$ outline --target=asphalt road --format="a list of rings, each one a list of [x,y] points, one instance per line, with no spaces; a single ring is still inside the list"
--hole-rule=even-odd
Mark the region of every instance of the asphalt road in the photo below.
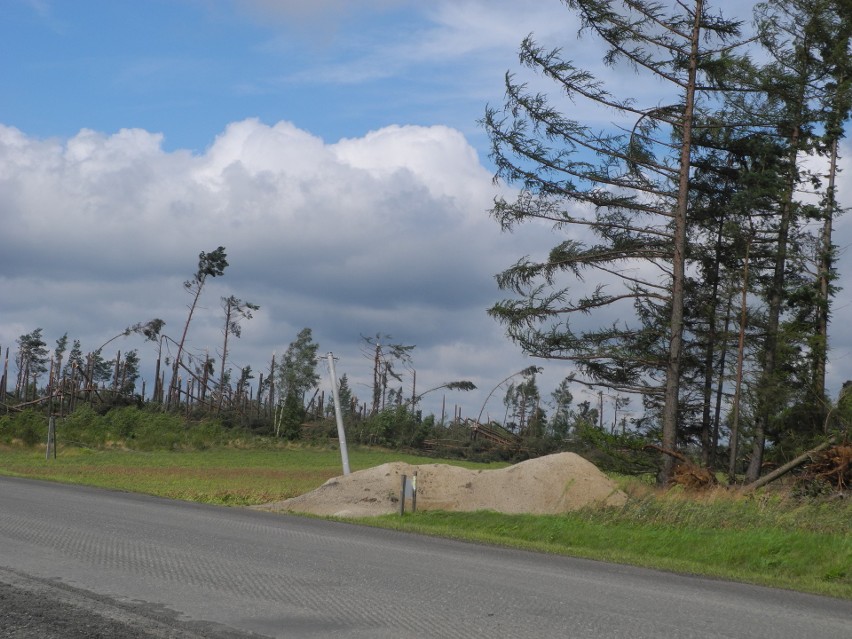
[[[852,637],[852,602],[600,563],[422,537],[345,524],[232,508],[213,507],[103,490],[0,477],[0,637],[113,638],[160,637],[187,638],[288,637],[407,638],[499,637],[655,638],[848,638]]]

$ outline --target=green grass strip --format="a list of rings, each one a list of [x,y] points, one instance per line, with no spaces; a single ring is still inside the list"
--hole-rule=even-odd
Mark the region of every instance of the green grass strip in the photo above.
[[[287,446],[270,449],[217,448],[200,451],[140,451],[61,448],[57,458],[46,460],[44,450],[0,446],[0,474],[41,479],[141,493],[176,499],[223,505],[257,505],[294,497],[313,490],[329,479],[342,474],[340,451],[330,448]],[[437,463],[437,459],[377,449],[357,448],[350,451],[350,466],[353,471],[369,468],[393,461],[402,461],[414,464]],[[460,462],[456,464],[472,468],[500,467],[506,464],[488,465]]]
[[[595,516],[592,511],[551,516],[509,515],[491,512],[459,513],[427,512],[358,520],[362,523],[412,532],[531,550],[706,576],[852,599],[852,537],[847,532],[829,533],[758,528],[747,530],[650,524],[628,519],[614,521],[612,511]]]

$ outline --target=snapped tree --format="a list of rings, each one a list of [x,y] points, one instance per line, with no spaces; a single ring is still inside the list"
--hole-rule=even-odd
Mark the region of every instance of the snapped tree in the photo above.
[[[198,269],[192,279],[184,282],[184,288],[193,297],[189,307],[189,312],[182,333],[181,338],[177,345],[177,351],[172,366],[172,375],[168,397],[169,403],[179,403],[180,383],[179,371],[183,364],[183,352],[190,324],[204,286],[208,278],[221,276],[228,265],[225,249],[222,245],[215,250],[209,253],[202,252],[199,254]]]
[[[391,379],[400,382],[402,378],[397,365],[408,366],[411,362],[411,353],[416,345],[405,345],[391,342],[392,336],[378,333],[374,337],[362,336],[363,348],[365,356],[372,359],[373,365],[372,402],[370,414],[374,415],[384,408]],[[402,401],[402,392],[400,387],[399,400]]]
[[[251,319],[254,311],[261,309],[258,305],[239,299],[232,295],[222,298],[222,305],[225,315],[225,321],[223,329],[224,338],[221,356],[219,383],[219,395],[218,410],[222,410],[226,386],[226,366],[228,351],[228,339],[230,334],[239,339],[242,330],[241,321]]]

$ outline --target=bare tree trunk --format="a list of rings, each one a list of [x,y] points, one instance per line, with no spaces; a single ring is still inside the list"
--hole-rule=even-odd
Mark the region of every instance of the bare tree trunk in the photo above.
[[[711,408],[713,393],[714,371],[713,366],[715,353],[717,348],[718,332],[716,327],[721,255],[725,217],[721,217],[719,225],[715,253],[714,267],[712,275],[712,289],[710,297],[710,306],[707,313],[708,330],[705,348],[702,422],[701,431],[702,465],[706,468],[711,467],[711,445],[713,440],[712,435]]]
[[[24,370],[25,361],[22,356],[20,357],[16,356],[17,370],[15,386],[15,393],[16,397],[20,398],[22,385],[21,384],[21,380]]]
[[[189,378],[186,383],[185,398],[185,404],[186,418],[188,419],[190,416],[191,407],[192,403],[192,395],[194,383],[194,378]],[[178,400],[178,406],[180,403]]]
[[[23,369],[22,382],[23,400],[25,403],[28,401],[29,389],[29,359],[27,359],[25,365]],[[21,394],[19,391],[19,396]]]
[[[679,385],[683,332],[685,264],[688,201],[692,137],[692,123],[694,111],[699,44],[704,0],[696,0],[694,6],[694,19],[691,37],[691,47],[684,110],[682,116],[682,135],[677,205],[674,220],[674,232],[671,316],[669,326],[669,346],[662,420],[662,447],[673,451],[677,445],[677,426],[679,407]],[[668,485],[674,469],[674,460],[669,456],[664,456],[657,480],[660,485]]]
[[[744,259],[743,274],[741,292],[741,312],[739,332],[737,369],[736,373],[734,403],[732,409],[732,421],[729,448],[729,457],[728,474],[732,483],[735,479],[738,452],[739,424],[744,357],[745,336],[747,321],[747,303],[750,251],[752,237],[750,233],[747,241]]]
[[[73,412],[76,406],[77,394],[77,382],[76,378],[77,366],[75,361],[71,367],[71,375],[68,387],[71,393],[69,403],[69,412]]]
[[[201,400],[206,400],[206,395],[208,387],[210,372],[210,362],[209,355],[206,351],[205,356],[205,361],[203,371],[202,379],[200,383],[200,387],[199,392]]]
[[[48,413],[50,416],[53,412],[53,397],[55,385],[54,384],[55,367],[55,363],[53,359],[51,359],[49,372],[48,377],[48,381],[46,389],[46,394],[50,399]]]
[[[63,373],[60,383],[59,400],[59,416],[62,417],[66,414],[66,390],[69,388],[68,381]],[[70,401],[68,408],[69,408],[68,412],[70,412]],[[73,394],[71,395],[72,399],[73,399]]]
[[[778,336],[785,278],[789,232],[794,212],[793,200],[796,178],[796,160],[799,142],[799,126],[795,125],[791,137],[790,166],[778,229],[774,271],[770,290],[762,378],[759,389],[758,408],[755,420],[751,458],[746,474],[746,482],[754,482],[759,477],[763,461],[766,430],[774,412],[773,401],[778,354]]]
[[[161,394],[162,388],[160,382],[161,360],[160,352],[158,354],[155,365],[154,382],[154,387],[152,393],[152,399],[154,402],[161,403]]]
[[[218,405],[218,411],[221,412],[225,379],[225,373],[228,348],[228,339],[230,332],[230,325],[233,308],[229,299],[226,300],[225,315],[224,337],[219,379],[220,393]]]
[[[126,359],[122,366],[119,387],[119,391],[124,392],[126,383],[127,370]],[[144,380],[143,383],[144,386]],[[144,391],[143,394],[144,397]]]
[[[112,387],[114,391],[118,391],[118,381],[120,366],[120,351],[118,351],[116,356],[114,369],[113,374],[113,378]]]
[[[814,349],[814,377],[813,381],[814,393],[820,402],[820,406],[825,406],[825,388],[830,296],[830,284],[833,262],[833,248],[832,244],[833,220],[836,204],[835,182],[837,171],[838,147],[838,141],[835,137],[832,143],[830,155],[830,163],[826,196],[826,208],[821,240],[818,282],[819,290],[819,297],[817,305],[816,338]]]
[[[275,404],[275,377],[276,357],[274,351],[273,353],[270,365],[269,378],[268,376],[269,384],[269,392],[268,405],[271,413],[274,408]]]
[[[725,320],[722,343],[722,349],[720,357],[718,381],[716,390],[715,407],[713,421],[713,432],[711,446],[710,463],[707,468],[711,470],[716,466],[718,449],[722,405],[724,394],[725,370],[728,348],[728,336],[730,325],[733,297],[733,295],[729,295],[726,309]]]
[[[9,351],[9,347],[7,347],[4,362],[2,377],[0,380],[0,401],[5,402],[7,393],[8,375]]]
[[[201,275],[196,282],[196,287],[194,297],[189,309],[189,313],[183,329],[181,339],[178,344],[178,348],[173,365],[168,402],[170,406],[173,401],[179,403],[181,384],[178,374],[185,342],[190,324],[206,278],[206,275]],[[172,395],[177,395],[173,399]]]

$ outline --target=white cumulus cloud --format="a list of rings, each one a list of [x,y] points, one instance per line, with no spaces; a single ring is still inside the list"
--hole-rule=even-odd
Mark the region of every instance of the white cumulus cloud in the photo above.
[[[419,382],[427,386],[465,377],[487,387],[490,377],[508,374],[521,358],[484,311],[498,295],[492,277],[521,251],[526,240],[503,234],[486,214],[497,189],[462,134],[448,127],[393,126],[330,145],[285,121],[270,125],[250,119],[230,124],[202,154],[163,151],[160,135],[137,129],[108,134],[85,130],[66,140],[39,140],[10,127],[0,127],[0,200],[6,229],[0,263],[4,321],[0,328],[0,345],[9,346],[23,333],[42,326],[50,344],[65,332],[91,350],[131,324],[158,316],[167,322],[166,334],[177,335],[185,318],[187,298],[180,284],[194,273],[199,252],[226,246],[230,265],[223,277],[212,280],[190,331],[192,349],[214,353],[221,340],[220,296],[232,294],[262,306],[232,349],[234,364],[262,369],[273,351],[281,352],[303,326],[311,327],[321,347],[344,355],[340,370],[357,379],[364,364],[358,351],[360,336],[387,332],[402,343],[417,344],[414,356]],[[153,349],[136,341],[119,348]]]

